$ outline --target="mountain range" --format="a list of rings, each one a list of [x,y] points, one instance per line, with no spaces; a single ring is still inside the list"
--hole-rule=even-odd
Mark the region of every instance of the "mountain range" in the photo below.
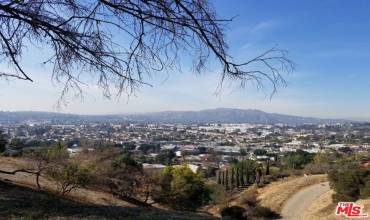
[[[260,110],[250,109],[219,108],[196,111],[168,111],[148,113],[125,114],[107,115],[83,115],[47,112],[38,112],[28,111],[16,112],[0,111],[0,123],[20,123],[29,121],[40,122],[48,121],[55,122],[61,122],[65,123],[72,122],[140,122],[163,123],[248,123],[271,124],[307,124],[330,123],[336,123],[349,122],[349,120],[339,119],[325,119],[310,117],[306,117],[287,115],[283,114],[269,113]]]
[[[344,122],[348,120],[336,119],[323,119],[311,117],[304,117],[281,114],[272,113],[268,113],[260,110],[250,109],[216,108],[218,109],[210,109],[198,111],[165,111],[161,112],[137,114],[133,114],[126,116],[128,120],[129,119],[134,121],[153,122],[176,123],[186,122],[193,123],[249,123],[272,124],[276,124],[280,123],[285,124],[301,124],[310,123],[314,124],[323,123],[329,123]]]

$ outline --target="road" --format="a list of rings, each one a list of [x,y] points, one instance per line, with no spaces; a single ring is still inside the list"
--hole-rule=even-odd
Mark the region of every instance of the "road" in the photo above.
[[[317,184],[304,188],[292,196],[285,204],[282,209],[281,215],[283,220],[298,220],[303,219],[302,215],[304,211],[317,197],[326,192],[330,190],[330,188],[328,182]]]

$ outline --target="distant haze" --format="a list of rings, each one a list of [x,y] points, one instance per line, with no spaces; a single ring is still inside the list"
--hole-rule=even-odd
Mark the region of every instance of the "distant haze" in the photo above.
[[[311,123],[315,124],[320,123],[326,123],[349,122],[349,120],[339,119],[325,119],[309,117],[304,117],[271,113],[267,113],[259,110],[251,109],[216,108],[198,111],[168,111],[148,113],[128,114],[104,115],[81,115],[57,113],[45,112],[0,112],[0,123],[20,123],[32,121],[39,122],[51,121],[56,123],[81,122],[141,122],[164,123],[247,123],[270,124],[275,124],[279,123],[286,124],[300,124]]]

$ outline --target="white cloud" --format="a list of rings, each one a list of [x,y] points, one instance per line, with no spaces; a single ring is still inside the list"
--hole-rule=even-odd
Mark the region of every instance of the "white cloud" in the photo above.
[[[263,21],[258,23],[251,29],[251,33],[255,33],[269,30],[276,28],[278,24],[276,21],[272,21],[272,20],[270,21]]]

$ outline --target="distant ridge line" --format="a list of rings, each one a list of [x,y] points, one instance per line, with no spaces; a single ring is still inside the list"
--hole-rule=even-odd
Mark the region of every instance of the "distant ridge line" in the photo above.
[[[355,120],[339,119],[326,119],[311,117],[304,117],[285,114],[269,113],[256,109],[219,108],[194,111],[167,111],[144,113],[121,114],[101,115],[84,115],[64,113],[29,111],[18,111],[16,112],[0,111],[0,123],[23,123],[28,121],[43,122],[47,121],[54,122],[125,122],[170,123],[245,123],[268,124],[285,124],[292,125],[309,124],[332,123],[347,123],[352,122]]]

